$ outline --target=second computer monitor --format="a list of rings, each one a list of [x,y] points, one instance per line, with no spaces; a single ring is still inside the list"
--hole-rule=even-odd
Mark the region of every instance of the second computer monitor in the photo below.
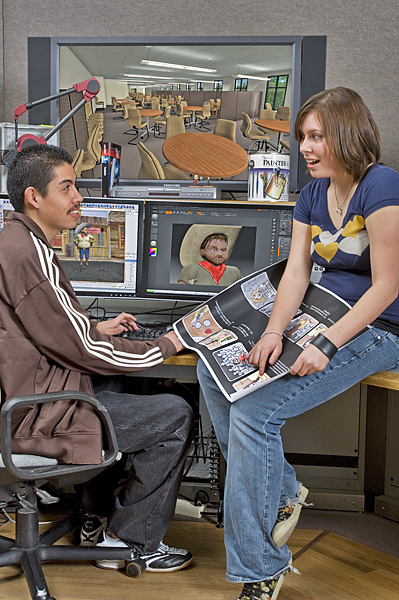
[[[293,204],[281,204],[239,203],[218,201],[211,202],[146,200],[144,254],[142,290],[146,297],[201,301],[215,294],[244,276],[288,257],[291,239]]]

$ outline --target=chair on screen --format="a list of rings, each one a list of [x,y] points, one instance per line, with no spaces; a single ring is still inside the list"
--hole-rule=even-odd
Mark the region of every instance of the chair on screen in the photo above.
[[[211,104],[207,102],[204,102],[203,107],[201,112],[195,114],[195,118],[196,116],[195,129],[202,131],[210,131],[210,127],[205,126],[210,124],[208,120],[211,116]]]
[[[138,179],[170,179],[189,180],[190,178],[187,174],[171,165],[167,165],[164,169],[156,157],[142,142],[138,142],[137,147],[139,151],[142,162],[138,175]]]
[[[267,150],[267,143],[270,139],[267,135],[263,133],[258,130],[252,128],[252,123],[247,113],[242,113],[243,120],[240,129],[244,137],[248,138],[253,142],[257,142],[257,151],[263,149]]]
[[[275,118],[278,120],[282,120],[289,121],[291,117],[291,111],[290,107],[286,106],[279,106],[276,111]]]
[[[98,123],[93,126],[93,127],[88,139],[86,150],[82,149],[77,149],[73,157],[72,166],[73,166],[77,177],[81,177],[81,173],[91,169],[99,163],[101,159],[101,149],[102,131]]]
[[[162,132],[160,127],[167,125],[167,121],[170,117],[171,108],[168,104],[164,109],[164,114],[159,116],[155,118],[153,122],[154,126],[154,137],[165,137],[166,135],[166,131]]]
[[[280,132],[257,125],[258,129],[263,133],[269,135],[276,136],[276,142],[269,142],[268,146],[272,147],[273,149],[277,150],[277,141],[279,133]],[[259,119],[264,119],[275,120],[275,114],[273,110],[265,109],[260,109]]]
[[[112,110],[112,112],[123,112],[124,110],[124,104],[123,104],[117,100],[115,96],[112,96],[111,99],[113,105]],[[123,115],[117,117],[113,117],[114,120],[117,119],[123,118]]]
[[[147,135],[147,139],[149,139],[149,133],[148,122],[144,121],[143,123],[141,114],[139,110],[135,108],[129,108],[128,111],[128,117],[127,122],[130,128],[123,133],[129,135],[135,135],[128,143],[130,145],[135,145],[135,141],[138,137],[140,132],[144,130]]]
[[[212,134],[221,136],[231,140],[231,141],[236,142],[236,122],[234,121],[223,119],[218,119],[215,124],[214,130]]]
[[[165,139],[168,139],[173,136],[178,134],[185,133],[185,126],[183,117],[179,116],[174,116],[168,118],[166,122],[166,128]]]

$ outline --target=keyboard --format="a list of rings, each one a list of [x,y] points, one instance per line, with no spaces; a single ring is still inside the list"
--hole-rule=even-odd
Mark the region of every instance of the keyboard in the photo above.
[[[142,341],[152,341],[157,338],[164,335],[171,330],[171,325],[156,325],[154,326],[141,326],[138,331],[127,331],[120,334],[120,337]]]

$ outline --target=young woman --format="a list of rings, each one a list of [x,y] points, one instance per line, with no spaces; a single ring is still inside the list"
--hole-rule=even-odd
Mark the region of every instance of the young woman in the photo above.
[[[380,163],[379,133],[370,113],[359,95],[350,89],[339,87],[316,94],[303,105],[296,119],[295,134],[310,172],[314,180],[301,191],[295,207],[291,249],[286,269],[279,286],[273,310],[266,331],[249,353],[248,360],[263,373],[266,363],[274,364],[282,351],[284,330],[296,313],[309,284],[312,262],[325,268],[319,284],[351,303],[352,309],[304,349],[292,366],[290,374],[232,403],[226,400],[203,364],[199,365],[199,379],[227,466],[225,493],[225,541],[227,556],[227,580],[245,583],[239,600],[276,600],[285,575],[291,568],[291,554],[286,543],[296,524],[308,490],[296,480],[295,470],[284,459],[280,430],[286,419],[300,414],[341,393],[372,373],[393,368],[399,363],[399,174]],[[372,326],[352,342],[346,343],[368,325]]]

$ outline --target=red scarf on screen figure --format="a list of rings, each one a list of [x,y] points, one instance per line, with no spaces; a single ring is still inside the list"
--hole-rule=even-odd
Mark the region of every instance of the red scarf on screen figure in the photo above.
[[[219,284],[223,275],[223,274],[226,269],[226,264],[214,265],[208,261],[200,261],[198,264],[208,271],[210,273],[216,284]]]

